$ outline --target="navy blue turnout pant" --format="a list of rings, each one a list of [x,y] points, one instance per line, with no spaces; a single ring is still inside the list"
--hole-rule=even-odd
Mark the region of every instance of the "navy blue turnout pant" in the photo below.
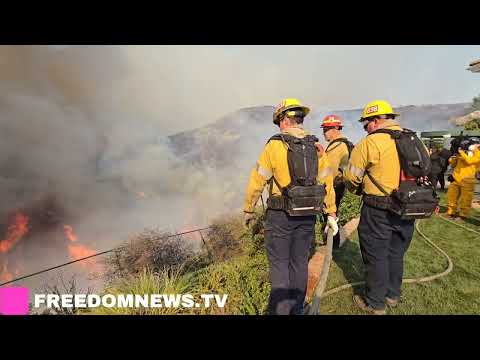
[[[268,314],[285,315],[299,315],[303,313],[303,307],[306,294],[308,275],[308,261],[310,246],[314,238],[316,217],[310,216],[293,217],[281,210],[268,209],[266,214],[265,231],[265,243],[269,266],[269,274],[271,286],[268,308]]]
[[[394,299],[399,299],[401,294],[401,289],[403,274],[403,267],[404,255],[410,245],[414,229],[414,220],[401,220],[400,217],[386,210],[374,208],[364,203],[362,207],[358,230],[361,252],[365,270],[365,297],[367,302],[372,308],[379,309],[385,309],[385,296]]]

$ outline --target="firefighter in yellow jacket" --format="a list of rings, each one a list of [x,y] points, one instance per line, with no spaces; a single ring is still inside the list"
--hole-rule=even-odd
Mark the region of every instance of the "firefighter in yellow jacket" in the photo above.
[[[294,216],[285,207],[285,192],[294,181],[289,168],[289,154],[290,144],[282,140],[284,137],[290,139],[312,139],[302,126],[304,118],[311,110],[296,99],[288,98],[276,107],[273,117],[274,124],[280,127],[281,134],[279,139],[271,138],[266,144],[251,174],[247,188],[244,203],[245,223],[246,227],[254,217],[254,208],[266,185],[270,186],[265,225],[265,243],[269,264],[269,274],[271,286],[268,308],[268,314],[296,315],[302,314],[306,292],[308,276],[308,259],[310,247],[315,237],[315,229],[316,215]],[[326,156],[317,155],[315,148],[309,147],[315,156],[311,159],[318,159],[318,169],[315,161],[316,174],[312,175],[317,188],[319,183],[321,188],[326,190],[323,212],[328,214],[328,226],[332,228],[335,235],[338,231],[332,173]],[[307,158],[305,158],[305,174],[307,171]],[[303,208],[296,208],[301,212]],[[321,207],[315,209],[322,211]]]
[[[395,142],[388,133],[377,133],[367,136],[358,143],[352,151],[349,163],[344,175],[348,189],[352,192],[363,195],[363,202],[358,229],[360,248],[365,269],[365,290],[363,295],[354,295],[354,304],[363,310],[372,314],[381,315],[385,314],[385,305],[395,306],[399,303],[403,272],[403,257],[409,246],[413,235],[414,227],[414,220],[403,220],[397,215],[388,210],[391,203],[389,194],[399,187],[401,166]],[[379,129],[403,130],[394,119],[398,116],[387,101],[377,100],[366,105],[360,121],[369,134]],[[385,190],[384,194],[374,182],[378,183]]]
[[[328,144],[325,150],[332,168],[334,181],[335,199],[337,210],[337,216],[339,216],[338,209],[345,192],[345,184],[343,176],[344,171],[349,161],[350,153],[353,148],[353,144],[342,134],[343,125],[342,120],[339,116],[333,114],[327,116],[324,118],[321,126],[323,131],[324,137]],[[333,249],[339,248],[340,244],[340,231],[334,236]]]
[[[450,183],[447,193],[447,215],[453,218],[457,218],[457,206],[459,209],[459,219],[463,220],[467,218],[471,208],[474,190],[475,185],[477,181],[475,176],[480,167],[480,145],[476,144],[472,144],[466,153],[463,149],[458,150],[458,155],[452,156],[449,160],[449,164],[452,166],[453,170],[452,176],[454,181]]]

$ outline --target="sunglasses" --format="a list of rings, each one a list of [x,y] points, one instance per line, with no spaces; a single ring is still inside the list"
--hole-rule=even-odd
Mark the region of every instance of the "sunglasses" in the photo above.
[[[361,122],[363,125],[364,130],[367,131],[368,131],[368,125],[370,122],[370,120],[365,120]]]

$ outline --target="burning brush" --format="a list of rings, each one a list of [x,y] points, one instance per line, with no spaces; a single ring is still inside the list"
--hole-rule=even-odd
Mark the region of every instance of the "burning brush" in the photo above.
[[[53,198],[48,196],[39,200],[32,202],[28,208],[18,209],[11,213],[7,218],[7,223],[4,227],[5,235],[0,241],[0,282],[7,282],[12,280],[16,277],[20,276],[21,268],[23,273],[22,260],[29,255],[24,255],[24,251],[28,251],[34,248],[41,241],[55,242],[55,247],[64,245],[67,239],[66,249],[66,253],[71,260],[76,260],[96,254],[96,251],[83,244],[79,244],[79,239],[72,226],[63,223],[65,216],[61,208]],[[98,264],[92,259],[78,262],[84,270],[98,270]],[[23,246],[18,246],[21,241]]]
[[[69,255],[72,260],[76,260],[93,255],[97,252],[84,245],[78,243],[78,237],[75,233],[72,226],[68,225],[64,225],[64,231],[65,235],[70,242],[68,245],[68,249]],[[92,265],[97,266],[93,259],[89,259],[78,263],[84,267],[91,267]]]
[[[17,210],[14,216],[13,220],[8,227],[6,237],[0,241],[0,253],[3,254],[9,252],[14,246],[24,235],[28,233],[29,227],[28,229],[29,218],[23,214],[18,210]]]
[[[0,242],[0,254],[6,254],[28,233],[29,229],[29,218],[25,215],[19,210],[17,210],[10,219],[9,224],[7,228],[6,235]],[[13,280],[14,274],[8,270],[8,258],[5,257],[0,263],[0,281],[4,282]],[[15,276],[18,276],[19,272],[18,268],[14,269]]]

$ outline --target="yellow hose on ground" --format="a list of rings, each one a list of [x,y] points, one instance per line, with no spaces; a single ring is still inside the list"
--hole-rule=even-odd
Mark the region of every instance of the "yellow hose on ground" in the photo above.
[[[320,301],[327,282],[332,255],[333,243],[333,238],[334,238],[332,229],[331,228],[328,230],[327,237],[326,252],[323,263],[321,275],[316,287],[313,298],[310,304],[306,308],[305,314],[309,315],[319,315]]]

